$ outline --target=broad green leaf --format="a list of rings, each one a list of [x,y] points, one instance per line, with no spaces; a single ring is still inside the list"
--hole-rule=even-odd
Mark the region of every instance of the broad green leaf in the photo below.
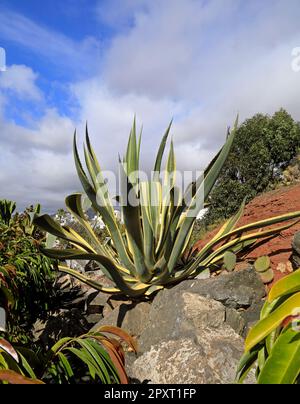
[[[283,296],[300,291],[300,269],[299,269],[293,273],[289,274],[291,275],[286,276],[275,283],[269,293],[268,297],[268,301],[271,302],[279,297]]]
[[[261,342],[285,320],[289,316],[293,315],[295,308],[300,308],[300,293],[297,293],[288,299],[280,306],[266,317],[258,322],[250,331],[246,339],[245,346],[245,350],[249,351],[259,343]]]
[[[276,341],[270,354],[259,376],[258,381],[259,384],[294,384],[299,375],[300,371],[300,335],[299,331],[294,331],[291,327],[281,334]]]
[[[95,361],[93,357],[89,352],[85,350],[72,347],[67,347],[65,350],[70,352],[80,359],[80,360],[88,366],[90,372],[92,377],[97,374],[102,382],[105,383],[106,381],[99,367],[97,362]]]
[[[145,262],[150,271],[154,267],[155,263],[154,258],[154,236],[152,228],[150,221],[149,203],[150,199],[149,192],[149,186],[148,182],[141,182],[140,185],[141,209],[141,216],[143,236],[143,245],[145,257]]]

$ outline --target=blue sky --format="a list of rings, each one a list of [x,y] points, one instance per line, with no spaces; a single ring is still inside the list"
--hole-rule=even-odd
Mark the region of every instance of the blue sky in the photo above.
[[[17,200],[19,208],[39,201],[50,211],[62,206],[67,193],[80,189],[75,173],[71,150],[72,138],[75,126],[82,135],[85,122],[89,122],[91,137],[103,166],[109,169],[116,168],[117,154],[123,151],[133,116],[137,114],[138,124],[144,123],[144,165],[149,166],[161,136],[170,119],[174,117],[173,135],[180,169],[202,169],[223,141],[226,127],[232,123],[238,111],[243,120],[258,112],[272,113],[281,107],[286,108],[295,118],[300,120],[299,100],[300,74],[291,69],[292,49],[300,46],[300,9],[299,0],[130,0],[44,0],[0,0],[0,46],[6,50],[7,70],[0,73],[0,181],[1,197]]]

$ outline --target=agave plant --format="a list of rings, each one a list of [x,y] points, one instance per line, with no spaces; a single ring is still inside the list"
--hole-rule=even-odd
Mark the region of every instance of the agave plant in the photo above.
[[[245,343],[245,353],[240,362],[236,381],[243,382],[251,369],[256,366],[256,373],[258,384],[293,384],[300,381],[300,269],[278,281],[272,288],[267,300],[261,312],[261,320],[250,330]]]
[[[105,384],[117,383],[128,384],[128,378],[125,369],[125,356],[122,343],[126,343],[133,352],[137,352],[136,341],[124,331],[117,327],[103,326],[96,331],[86,334],[76,338],[62,338],[46,353],[36,353],[31,350],[22,348],[16,349],[5,339],[0,338],[0,381],[7,382],[11,384],[72,383],[81,382],[86,379],[91,382],[99,382]]]
[[[74,155],[77,172],[85,193],[89,199],[94,210],[98,213],[105,224],[110,236],[110,242],[106,244],[100,243],[85,214],[82,203],[82,194],[78,193],[66,197],[66,207],[83,227],[88,235],[89,242],[68,226],[61,226],[48,215],[44,215],[35,219],[35,223],[49,233],[69,242],[72,248],[62,250],[48,249],[43,252],[50,257],[57,258],[62,261],[67,259],[88,260],[96,261],[103,272],[113,283],[112,287],[106,287],[63,265],[58,266],[60,270],[73,276],[98,290],[109,293],[122,293],[131,297],[148,296],[158,290],[199,274],[203,271],[214,269],[218,264],[223,262],[224,254],[228,251],[236,253],[253,244],[260,238],[270,237],[293,224],[265,230],[250,231],[298,217],[300,212],[284,215],[255,223],[239,228],[235,228],[243,212],[244,204],[233,218],[227,221],[218,233],[201,251],[185,254],[197,215],[202,207],[201,200],[206,202],[230,151],[239,124],[236,120],[233,130],[229,131],[226,142],[205,171],[196,181],[190,184],[181,197],[177,191],[174,174],[176,165],[173,142],[171,142],[164,175],[161,171],[162,162],[171,126],[169,125],[158,150],[151,179],[147,181],[141,181],[138,175],[140,155],[141,134],[137,140],[135,121],[130,134],[127,149],[124,159],[120,160],[122,189],[117,199],[120,205],[123,220],[121,224],[116,218],[108,188],[86,130],[86,144],[84,151],[86,170],[81,162],[76,142],[76,132],[74,139]],[[133,195],[136,199],[133,203],[129,197]]]

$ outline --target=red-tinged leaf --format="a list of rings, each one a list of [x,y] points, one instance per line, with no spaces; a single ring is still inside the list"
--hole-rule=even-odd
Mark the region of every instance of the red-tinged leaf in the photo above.
[[[110,338],[109,341],[113,344],[116,351],[120,357],[121,360],[124,365],[125,363],[125,353],[123,348],[120,342],[117,340],[113,338]]]
[[[121,360],[124,365],[125,363],[125,353],[122,346],[120,341],[111,337],[109,338],[103,335],[93,335],[93,339],[94,338],[102,344],[104,341],[108,341],[113,345],[115,350],[120,357]]]
[[[136,353],[138,349],[136,340],[123,330],[117,327],[109,326],[102,326],[97,329],[96,332],[113,334],[114,335],[118,337],[123,341],[127,343],[133,350]]]
[[[13,347],[9,342],[4,339],[0,338],[0,349],[4,350],[6,352],[17,362],[19,362],[19,358],[17,353]]]
[[[27,378],[23,376],[22,375],[10,370],[1,370],[0,373],[0,381],[8,382],[10,384],[16,384],[14,385],[21,384],[44,384],[43,382],[37,379],[33,379]]]
[[[124,363],[118,353],[115,349],[114,345],[108,340],[102,340],[101,342],[103,346],[104,346],[112,361],[116,369],[120,379],[120,383],[123,384],[128,384],[128,378],[125,370]]]
[[[101,344],[105,349],[110,357],[110,358],[116,369],[120,379],[121,384],[128,384],[128,379],[125,368],[125,357],[124,352],[121,345],[120,344],[117,340],[110,338],[109,339],[106,337],[102,335],[93,335],[93,338],[100,342]],[[120,350],[121,347],[121,352]]]

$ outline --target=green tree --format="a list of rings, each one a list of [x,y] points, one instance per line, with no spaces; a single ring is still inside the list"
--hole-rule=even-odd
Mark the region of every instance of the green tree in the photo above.
[[[237,133],[234,145],[217,183],[211,194],[210,201],[210,205],[205,221],[207,225],[232,216],[237,210],[245,197],[248,202],[256,196],[256,195],[265,191],[271,187],[280,179],[282,172],[296,155],[300,145],[300,124],[294,120],[285,110],[281,109],[272,116],[259,114],[245,121],[240,127]]]

